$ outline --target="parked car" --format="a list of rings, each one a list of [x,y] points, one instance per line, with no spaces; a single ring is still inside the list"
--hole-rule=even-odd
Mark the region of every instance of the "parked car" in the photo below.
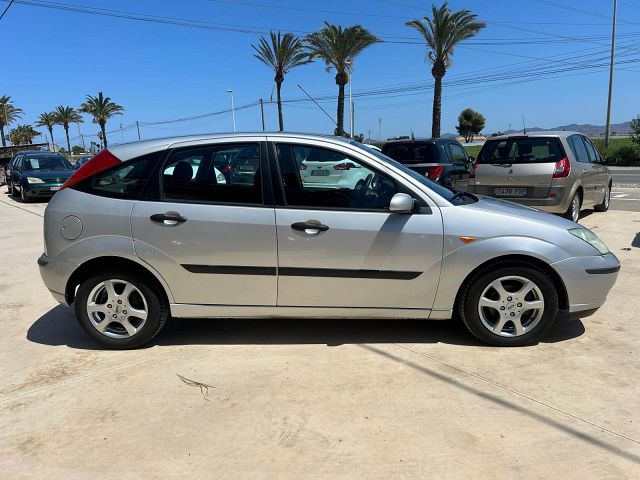
[[[385,143],[382,148],[383,153],[435,182],[459,191],[466,191],[467,189],[471,159],[462,145],[456,140],[444,138],[424,140],[404,140]]]
[[[603,159],[589,138],[578,132],[537,132],[526,135],[508,135],[491,138],[483,146],[473,167],[469,191],[479,194],[497,197],[561,215],[577,223],[581,209],[592,208],[599,212],[608,211],[612,184],[612,176],[607,166],[616,162],[615,158]]]
[[[6,184],[8,193],[11,193],[11,187],[9,183],[10,181],[10,175],[11,169],[14,164],[19,156],[27,154],[36,153],[42,153],[42,151],[39,150],[35,151],[21,151],[14,153],[10,160],[3,165],[4,169],[4,180],[3,184]]]
[[[575,317],[587,316],[602,305],[618,274],[620,262],[593,232],[565,219],[508,202],[446,189],[377,151],[346,138],[276,133],[197,136],[153,140],[109,147],[76,172],[50,202],[44,215],[45,251],[38,260],[45,285],[60,303],[73,306],[80,325],[95,340],[113,348],[132,348],[149,342],[162,328],[168,317],[244,317],[391,318],[447,319],[458,315],[474,336],[490,344],[508,346],[528,344],[542,338],[561,310]],[[354,164],[371,179],[359,188],[356,175],[338,188],[328,184],[325,188],[303,182],[300,158],[321,162],[323,156],[331,166],[337,158]],[[211,172],[218,156],[251,148],[259,155],[251,182],[243,178],[220,184]],[[196,155],[202,155],[196,176],[184,164]]]
[[[37,152],[18,155],[11,168],[8,185],[12,196],[17,196],[19,192],[22,201],[27,202],[34,198],[47,198],[53,196],[61,187],[74,171],[73,167],[67,159],[61,155],[50,153]]]
[[[343,188],[349,188],[354,185],[358,188],[364,188],[367,178],[370,174],[370,171],[356,163],[350,162],[349,157],[339,152],[327,152],[319,149],[311,148],[299,148],[294,150],[294,155],[300,171],[300,178],[305,188],[318,188],[323,189],[332,188],[336,189]]]

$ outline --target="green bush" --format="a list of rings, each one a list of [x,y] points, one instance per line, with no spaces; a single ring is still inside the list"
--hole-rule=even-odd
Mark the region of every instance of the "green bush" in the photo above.
[[[600,153],[603,158],[614,157],[618,157],[618,166],[626,166],[640,163],[640,149],[630,138],[619,138],[617,139],[611,139],[610,144],[608,149],[605,147],[603,139],[592,139],[592,141]]]

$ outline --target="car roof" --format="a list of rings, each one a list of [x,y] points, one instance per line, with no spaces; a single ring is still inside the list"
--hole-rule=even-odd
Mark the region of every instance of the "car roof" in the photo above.
[[[385,145],[390,144],[419,144],[432,143],[430,144],[448,142],[452,141],[457,143],[457,140],[450,138],[430,138],[428,139],[408,139],[394,140],[386,142],[385,141]]]
[[[543,137],[549,137],[566,138],[572,135],[578,134],[583,135],[579,132],[573,131],[534,131],[536,132],[520,133],[515,133],[497,136],[488,138],[487,141],[492,140],[501,140],[511,138]]]
[[[120,160],[125,161],[135,157],[165,149],[177,143],[202,142],[209,140],[228,139],[234,139],[241,140],[245,138],[265,137],[276,138],[278,137],[328,141],[334,143],[352,144],[354,140],[344,137],[329,135],[304,133],[286,132],[243,132],[241,133],[218,133],[194,135],[167,137],[122,144],[108,147],[108,150]]]

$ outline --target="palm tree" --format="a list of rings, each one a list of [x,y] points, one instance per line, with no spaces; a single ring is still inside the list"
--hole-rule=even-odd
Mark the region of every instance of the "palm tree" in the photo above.
[[[10,96],[0,96],[0,133],[3,147],[6,146],[6,142],[4,130],[4,127],[20,118],[22,115],[23,110],[14,106]]]
[[[18,125],[13,129],[10,132],[8,136],[9,139],[13,145],[25,145],[33,143],[33,138],[37,137],[40,133],[34,130],[32,126],[27,124],[23,125]]]
[[[360,25],[356,25],[345,28],[325,22],[325,27],[308,35],[305,40],[313,58],[321,58],[326,63],[328,72],[332,67],[336,70],[335,81],[339,88],[337,111],[337,135],[344,135],[344,92],[345,86],[350,80],[349,75],[352,69],[355,57],[365,49],[380,40]]]
[[[36,126],[41,127],[46,127],[49,132],[52,144],[53,150],[55,150],[55,144],[53,136],[53,126],[57,124],[56,117],[54,112],[45,112],[40,114],[35,124]]]
[[[486,27],[485,23],[477,21],[477,15],[466,9],[461,10],[452,13],[446,2],[439,8],[432,4],[432,18],[415,19],[406,23],[406,25],[418,31],[424,38],[429,51],[427,57],[432,66],[431,72],[435,80],[433,104],[432,137],[437,139],[440,135],[441,115],[442,79],[445,75],[446,70],[450,65],[455,46],[462,41],[473,37],[482,29]]]
[[[81,116],[73,107],[59,105],[53,113],[55,123],[63,126],[65,131],[67,143],[67,151],[70,152],[71,150],[69,136],[69,123],[80,123],[84,121]]]
[[[258,45],[252,45],[252,47],[257,53],[253,56],[274,70],[275,74],[274,80],[276,84],[279,125],[279,130],[283,132],[283,120],[281,98],[281,86],[287,73],[295,67],[310,63],[312,60],[302,41],[291,33],[285,33],[283,37],[279,31],[276,35],[273,31],[270,31],[271,44],[262,35]]]
[[[122,106],[118,105],[111,101],[110,97],[105,97],[102,92],[98,92],[98,96],[87,95],[86,100],[79,108],[79,112],[87,113],[93,116],[93,122],[99,124],[101,131],[103,144],[105,149],[107,148],[107,140],[105,128],[108,119],[115,115],[121,115],[124,110]]]

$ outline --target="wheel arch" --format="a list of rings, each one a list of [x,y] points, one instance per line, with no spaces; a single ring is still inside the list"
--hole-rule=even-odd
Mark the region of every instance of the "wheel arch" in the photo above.
[[[552,281],[558,293],[558,306],[560,310],[568,310],[569,306],[569,302],[567,290],[563,280],[558,273],[552,266],[536,257],[519,254],[510,254],[493,258],[486,261],[478,266],[469,273],[461,284],[456,295],[454,305],[454,313],[457,313],[460,303],[461,297],[472,281],[479,275],[492,269],[500,264],[504,265],[528,263],[533,265],[547,274]]]
[[[104,271],[115,270],[121,270],[141,276],[153,284],[164,297],[168,304],[172,302],[172,296],[166,284],[154,273],[149,269],[137,262],[127,258],[110,256],[102,256],[93,258],[83,263],[70,275],[65,288],[65,298],[69,306],[75,299],[75,294],[80,283],[93,275]]]

